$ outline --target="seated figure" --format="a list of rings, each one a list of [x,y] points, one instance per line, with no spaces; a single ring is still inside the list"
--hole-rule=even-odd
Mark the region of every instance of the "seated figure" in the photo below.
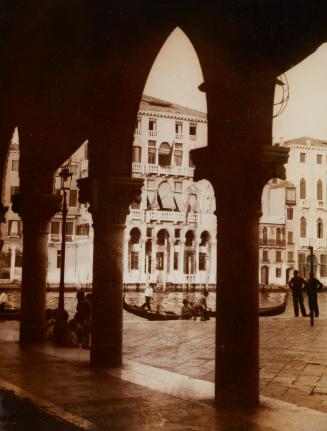
[[[193,310],[191,305],[187,299],[185,298],[183,301],[183,305],[181,311],[181,317],[183,320],[187,320],[191,319],[193,314]]]

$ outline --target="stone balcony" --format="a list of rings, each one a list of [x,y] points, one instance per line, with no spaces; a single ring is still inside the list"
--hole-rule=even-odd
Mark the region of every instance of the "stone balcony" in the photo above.
[[[194,168],[190,167],[178,166],[162,166],[154,164],[138,163],[134,162],[132,165],[132,172],[141,174],[145,175],[148,174],[152,174],[170,176],[175,176],[194,177]]]
[[[185,213],[178,211],[170,211],[150,210],[150,211],[139,209],[130,209],[129,219],[136,220],[145,221],[149,223],[153,221],[161,222],[165,222],[180,223],[185,222],[185,217],[186,217]],[[201,220],[201,214],[197,213],[190,213],[187,217],[187,223],[194,223],[199,224]]]

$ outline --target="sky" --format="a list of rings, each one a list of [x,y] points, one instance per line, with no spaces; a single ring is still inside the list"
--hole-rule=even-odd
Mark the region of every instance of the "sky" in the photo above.
[[[307,136],[327,141],[327,44],[323,44],[317,51],[285,73],[289,83],[289,101],[283,113],[274,120],[273,129],[274,138],[292,139],[303,136]],[[195,109],[206,112],[206,99],[205,94],[199,91],[197,87],[203,82],[203,77],[200,64],[196,53],[190,41],[182,30],[176,28],[166,41],[156,59],[150,72],[144,91],[148,95],[166,100]]]

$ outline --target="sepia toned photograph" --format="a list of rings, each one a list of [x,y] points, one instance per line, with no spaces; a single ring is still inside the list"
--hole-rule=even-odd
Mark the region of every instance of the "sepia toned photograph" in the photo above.
[[[174,0],[131,1],[77,0],[3,1],[0,5],[0,169],[1,187],[0,218],[0,431],[327,431],[327,2],[315,0]]]

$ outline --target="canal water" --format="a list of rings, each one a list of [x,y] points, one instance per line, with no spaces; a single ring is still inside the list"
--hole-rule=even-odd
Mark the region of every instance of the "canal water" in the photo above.
[[[159,303],[164,310],[170,310],[179,313],[181,308],[183,299],[186,298],[191,301],[195,301],[200,297],[201,293],[199,292],[192,293],[184,292],[160,292],[154,294],[153,306],[155,307]],[[278,292],[268,292],[270,293],[259,294],[259,298],[260,306],[267,306],[282,302],[285,294]],[[65,308],[68,312],[71,319],[75,315],[77,302],[76,296],[76,292],[65,292]],[[142,305],[144,302],[144,292],[127,292],[125,296],[126,301],[131,304]],[[20,307],[20,290],[12,290],[7,291],[8,297],[8,302],[15,307]],[[58,292],[48,292],[46,298],[46,307],[53,309],[57,307],[58,301]],[[214,310],[216,309],[216,292],[210,292],[207,299],[208,306]],[[130,314],[125,312],[123,317],[129,320]]]

